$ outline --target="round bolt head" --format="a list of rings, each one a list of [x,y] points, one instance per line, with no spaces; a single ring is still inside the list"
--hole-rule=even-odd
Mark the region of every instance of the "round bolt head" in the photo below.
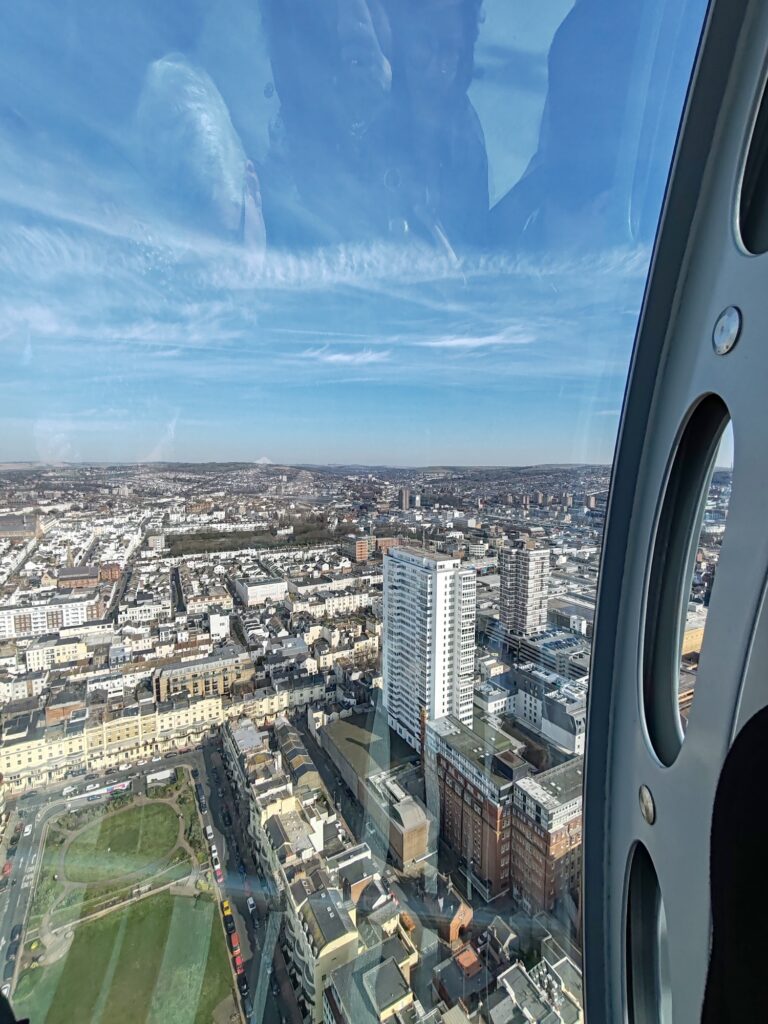
[[[717,355],[725,355],[734,347],[740,335],[742,324],[742,317],[739,309],[734,306],[727,306],[718,317],[713,330],[712,341],[714,350]]]
[[[639,790],[639,799],[641,811],[644,818],[649,825],[654,825],[656,814],[654,800],[650,790],[644,783]]]

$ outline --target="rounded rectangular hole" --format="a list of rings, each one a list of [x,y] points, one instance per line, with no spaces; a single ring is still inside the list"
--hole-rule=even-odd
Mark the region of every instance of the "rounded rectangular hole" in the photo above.
[[[658,759],[667,766],[673,763],[682,745],[685,725],[695,689],[696,674],[730,495],[730,473],[722,463],[732,461],[732,438],[727,407],[717,395],[707,395],[691,411],[676,450],[660,510],[652,552],[647,597],[643,656],[643,707],[648,736]]]
[[[768,251],[768,86],[763,92],[751,136],[742,178],[739,197],[738,224],[741,241],[746,250],[754,255],[758,255]]]
[[[678,708],[683,733],[687,727],[688,715],[694,696],[700,656],[722,543],[724,538],[731,493],[733,457],[733,428],[729,422],[722,434],[709,478],[700,529],[694,545],[687,607],[683,618],[680,642],[680,668],[678,692]]]
[[[668,1024],[672,1019],[672,1009],[667,930],[665,910],[657,875],[650,854],[640,842],[634,848],[630,870],[626,912],[626,987],[628,1024]]]

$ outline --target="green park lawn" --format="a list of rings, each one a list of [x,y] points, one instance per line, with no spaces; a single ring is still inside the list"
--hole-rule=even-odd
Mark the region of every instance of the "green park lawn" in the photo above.
[[[28,1016],[34,1024],[70,1024],[74,1022],[149,1024],[211,1024],[213,1010],[233,988],[226,948],[215,904],[207,898],[171,897],[166,891],[78,927],[67,955],[55,963],[26,972],[20,979],[12,1000],[17,1017]]]
[[[158,803],[134,806],[96,821],[74,840],[66,853],[64,868],[67,879],[73,882],[100,882],[126,875],[143,875],[152,866],[164,861],[176,845],[179,827],[177,815],[167,804]]]

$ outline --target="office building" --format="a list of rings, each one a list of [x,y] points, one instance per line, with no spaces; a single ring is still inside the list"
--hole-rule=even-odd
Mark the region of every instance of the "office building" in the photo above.
[[[500,621],[507,631],[518,636],[529,636],[545,630],[547,626],[547,606],[550,565],[548,550],[536,547],[533,541],[528,539],[517,541],[513,546],[502,548],[499,554],[500,590]]]
[[[474,660],[476,575],[473,568],[462,568],[460,561],[443,554],[405,547],[390,549],[384,560],[384,609],[383,698],[390,726],[414,748],[420,749],[422,721],[452,714],[465,724],[471,724]]]

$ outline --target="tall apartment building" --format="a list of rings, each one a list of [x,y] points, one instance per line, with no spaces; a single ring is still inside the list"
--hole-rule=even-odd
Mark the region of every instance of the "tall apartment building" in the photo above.
[[[547,626],[547,604],[550,567],[548,549],[537,548],[532,540],[519,540],[512,546],[501,549],[499,553],[500,593],[500,619],[507,632],[520,636],[528,636],[544,631]]]
[[[400,510],[406,511],[409,509],[410,501],[410,491],[408,487],[403,487],[399,490],[398,497],[398,502]]]
[[[476,579],[474,568],[462,568],[460,560],[438,553],[406,547],[390,549],[384,559],[384,599],[383,698],[390,726],[414,748],[420,749],[422,718],[433,719],[452,714],[465,724],[471,725],[474,660]]]

